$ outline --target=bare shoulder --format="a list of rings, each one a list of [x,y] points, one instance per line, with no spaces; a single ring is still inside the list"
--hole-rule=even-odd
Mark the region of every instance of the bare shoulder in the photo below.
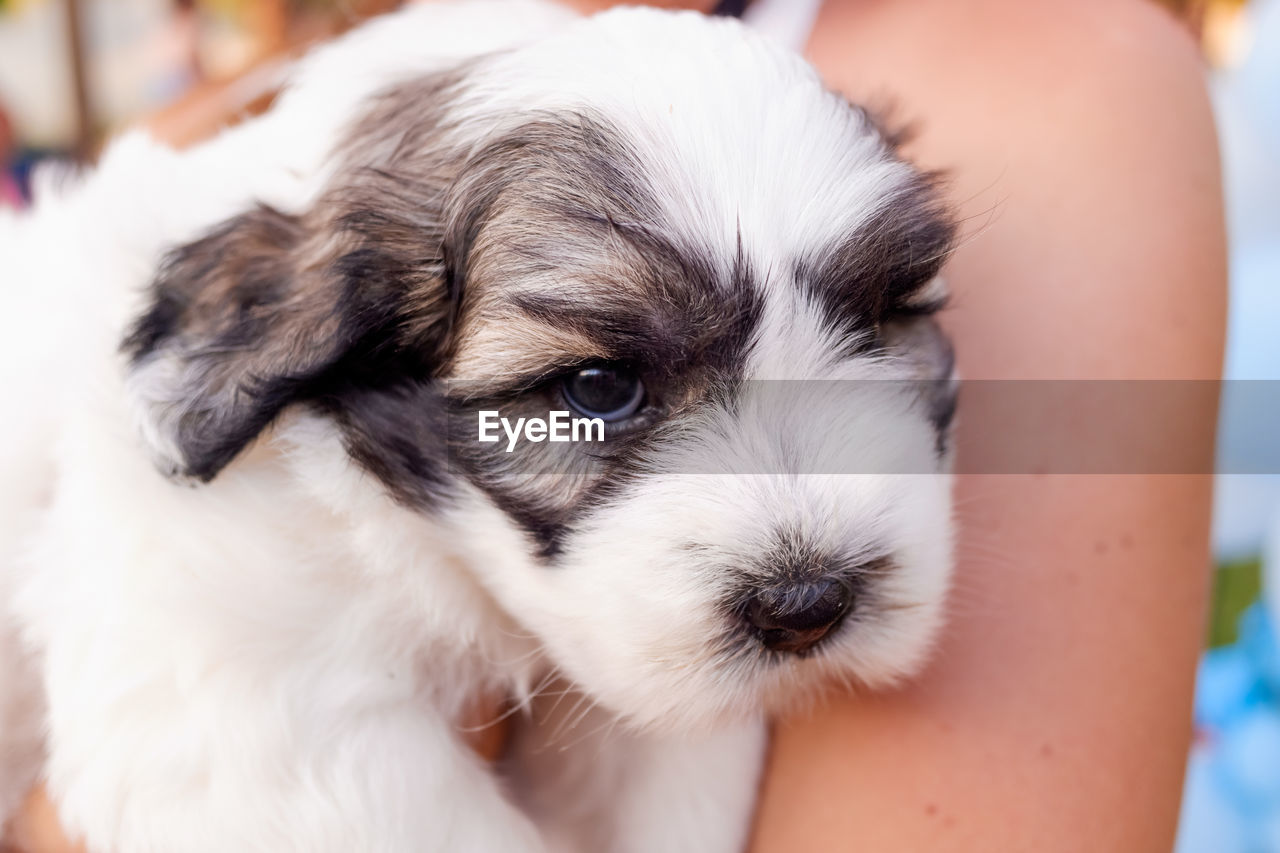
[[[966,243],[950,266],[957,307],[951,318],[967,375],[1008,375],[1011,356],[1035,351],[1041,359],[1018,358],[1023,375],[1215,376],[1218,368],[1225,272],[1217,146],[1201,61],[1192,40],[1168,13],[1146,0],[1084,0],[1068,3],[985,0],[963,4],[938,0],[868,3],[830,0],[811,45],[811,56],[832,85],[859,99],[894,102],[899,114],[918,123],[921,132],[907,154],[949,175],[952,197],[965,221]],[[1080,329],[1088,329],[1091,347],[1081,347]],[[964,346],[970,337],[983,346]]]
[[[809,718],[780,722],[759,814],[755,850],[828,849],[1103,851],[1170,850],[1190,729],[1187,715],[1202,630],[1208,534],[1209,476],[961,476],[956,483],[960,519],[955,604],[932,671],[902,694],[837,701]],[[943,315],[967,378],[1213,378],[1220,370],[1225,294],[1225,259],[1216,141],[1201,66],[1192,42],[1165,13],[1145,0],[972,0],[827,0],[809,52],[832,86],[859,100],[891,98],[920,131],[907,153],[926,167],[945,170],[966,237],[946,268],[955,302]],[[1212,444],[1213,406],[1189,406],[1167,418],[1182,449],[1207,454]],[[1027,412],[1027,435],[1053,437],[1108,414],[1082,407]],[[962,401],[957,446],[961,459],[976,438]]]

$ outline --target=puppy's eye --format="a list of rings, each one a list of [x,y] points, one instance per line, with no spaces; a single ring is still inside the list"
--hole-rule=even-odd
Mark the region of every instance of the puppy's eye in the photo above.
[[[630,369],[618,366],[598,366],[583,369],[565,378],[562,383],[562,392],[568,404],[584,416],[602,419],[606,422],[621,421],[636,413],[644,402],[645,388],[638,376]]]

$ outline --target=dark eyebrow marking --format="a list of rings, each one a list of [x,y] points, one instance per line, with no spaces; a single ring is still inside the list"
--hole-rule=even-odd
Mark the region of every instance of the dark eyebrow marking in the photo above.
[[[631,359],[657,363],[681,359],[685,339],[692,333],[690,318],[674,316],[662,306],[624,295],[587,302],[550,294],[519,294],[510,299],[510,305],[532,319],[549,326],[569,330],[592,341],[608,359]]]
[[[634,362],[660,374],[675,374],[690,367],[704,366],[731,373],[741,372],[752,338],[762,319],[764,298],[754,284],[748,263],[740,255],[727,282],[716,286],[709,262],[691,258],[678,265],[678,269],[654,270],[654,275],[641,275],[626,284],[610,289],[602,288],[600,297],[589,301],[552,293],[517,294],[510,297],[509,304],[537,322],[571,331],[594,343],[606,359]]]
[[[823,308],[831,327],[854,330],[870,327],[897,313],[928,313],[941,305],[914,305],[910,298],[936,275],[953,250],[956,232],[954,216],[941,199],[938,175],[917,172],[892,194],[855,232],[822,258],[801,258],[796,264],[796,277],[802,289]]]

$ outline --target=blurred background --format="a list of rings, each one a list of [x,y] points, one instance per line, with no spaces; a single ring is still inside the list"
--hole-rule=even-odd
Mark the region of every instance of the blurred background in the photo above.
[[[1230,325],[1219,449],[1220,470],[1238,472],[1218,476],[1215,515],[1214,603],[1196,697],[1196,741],[1190,754],[1178,853],[1280,853],[1280,644],[1280,475],[1248,473],[1258,447],[1275,447],[1280,439],[1264,433],[1263,419],[1248,416],[1251,383],[1280,379],[1280,0],[1168,0],[1163,4],[1182,20],[1203,47],[1222,140],[1232,261]],[[26,205],[32,166],[43,158],[89,159],[111,132],[142,121],[178,145],[200,139],[232,116],[253,114],[269,106],[288,58],[313,43],[398,4],[393,0],[0,0],[0,207]]]

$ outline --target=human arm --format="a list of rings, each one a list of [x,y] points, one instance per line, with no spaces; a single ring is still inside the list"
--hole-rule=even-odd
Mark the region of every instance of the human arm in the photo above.
[[[835,701],[810,717],[780,722],[758,817],[755,850],[1166,851],[1171,848],[1190,727],[1190,700],[1207,587],[1209,475],[1029,475],[958,477],[959,563],[951,620],[932,668],[900,694]],[[903,116],[920,119],[920,136],[909,152],[927,166],[948,168],[969,237],[948,267],[955,307],[945,315],[965,378],[1216,379],[1219,371],[1226,286],[1216,145],[1198,60],[1190,41],[1155,6],[1134,2],[1029,3],[1018,0],[883,2],[828,1],[810,54],[831,83],[857,99],[893,92]],[[1212,407],[1190,406],[1168,427],[1190,455],[1206,455],[1213,441]],[[1027,426],[1051,436],[1073,427],[1056,412],[1044,412]],[[967,432],[962,401],[959,442],[960,462],[981,437]]]

